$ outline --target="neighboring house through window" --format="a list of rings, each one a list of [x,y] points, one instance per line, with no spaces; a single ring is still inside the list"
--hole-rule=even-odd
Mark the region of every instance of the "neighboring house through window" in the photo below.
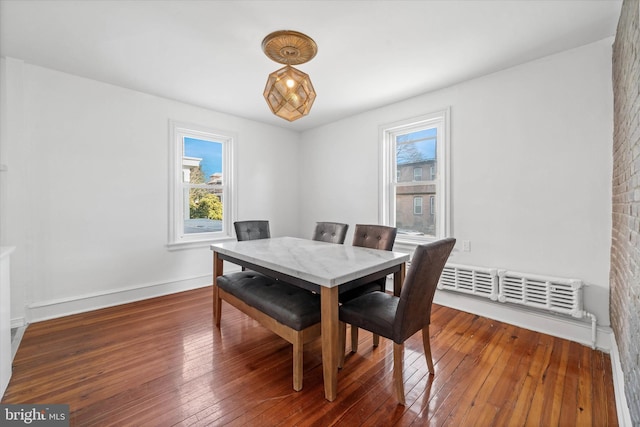
[[[200,126],[170,121],[171,155],[169,246],[204,244],[213,240],[232,237],[232,223],[234,202],[233,185],[233,153],[234,135]]]
[[[442,238],[449,235],[449,206],[448,163],[449,159],[448,126],[449,109],[435,113],[381,126],[380,131],[382,144],[381,167],[381,189],[382,193],[380,211],[381,223],[398,228],[398,241],[412,241],[418,243]],[[425,197],[429,202],[429,209],[425,211],[423,204]]]

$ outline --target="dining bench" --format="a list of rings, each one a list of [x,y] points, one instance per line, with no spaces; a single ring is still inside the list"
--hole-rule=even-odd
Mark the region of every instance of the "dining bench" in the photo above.
[[[214,286],[217,286],[217,299],[223,300],[232,305],[293,345],[293,387],[295,391],[301,390],[303,381],[303,345],[321,336],[321,307],[319,295],[253,271],[247,270],[218,276]],[[215,321],[217,327],[220,327],[220,315],[218,314]],[[216,301],[217,307],[221,307],[220,301]]]

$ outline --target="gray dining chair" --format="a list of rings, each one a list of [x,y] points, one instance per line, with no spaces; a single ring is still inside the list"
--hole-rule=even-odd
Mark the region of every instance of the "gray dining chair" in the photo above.
[[[348,224],[332,222],[317,222],[312,239],[313,240],[339,244],[343,244],[345,240],[348,228]]]
[[[236,234],[237,240],[240,241],[254,240],[270,238],[269,220],[246,220],[244,221],[238,221],[234,222],[234,226]],[[246,271],[246,267],[242,267],[242,271]]]
[[[433,299],[439,279],[448,258],[456,242],[455,238],[447,238],[435,242],[418,246],[415,251],[401,290],[400,297],[378,291],[366,294],[344,303],[339,307],[340,331],[340,345],[342,349],[339,366],[344,366],[344,353],[346,337],[346,323],[350,324],[354,327],[361,328],[394,341],[394,365],[393,372],[396,396],[401,405],[405,405],[405,400],[402,371],[403,365],[404,342],[418,331],[422,329],[423,346],[429,372],[434,375],[434,368],[431,352],[429,331],[430,317]]]
[[[391,251],[393,247],[397,233],[397,229],[393,227],[381,225],[374,225],[356,224],[353,239],[352,246],[366,247],[367,248]],[[362,295],[376,291],[384,292],[386,288],[386,276],[375,281],[363,284],[352,289],[347,285],[342,287],[347,290],[340,293],[339,298],[340,302],[343,303]],[[356,352],[358,345],[358,327],[351,327],[351,344],[352,352]],[[374,333],[374,346],[379,345],[379,336]]]
[[[238,221],[234,222],[234,226],[238,242],[239,241],[252,240],[270,238],[269,220],[247,220],[245,221]]]

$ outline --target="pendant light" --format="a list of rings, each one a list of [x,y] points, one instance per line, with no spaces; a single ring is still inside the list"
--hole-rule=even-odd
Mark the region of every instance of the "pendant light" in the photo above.
[[[279,117],[289,121],[294,121],[308,114],[316,97],[315,91],[308,75],[292,66],[305,63],[314,58],[317,52],[317,45],[311,38],[299,32],[288,30],[274,32],[265,37],[262,43],[262,49],[269,58],[285,66],[269,75],[263,95],[272,112]]]

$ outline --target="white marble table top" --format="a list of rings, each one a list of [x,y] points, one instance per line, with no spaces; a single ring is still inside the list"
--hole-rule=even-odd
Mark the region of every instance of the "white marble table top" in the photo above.
[[[213,251],[245,261],[325,287],[334,287],[382,270],[399,265],[409,260],[409,254],[360,247],[322,242],[290,237],[273,238],[245,241],[236,241],[212,244],[210,248]]]

